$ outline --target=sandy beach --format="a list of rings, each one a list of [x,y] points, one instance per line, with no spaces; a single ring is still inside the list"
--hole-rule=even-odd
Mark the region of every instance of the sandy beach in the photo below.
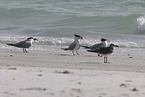
[[[29,53],[24,53],[20,50],[8,50],[0,49],[0,97],[145,97],[145,86],[144,82],[145,78],[145,58],[140,56],[118,56],[110,55],[108,58],[109,63],[103,63],[103,57],[98,57],[94,54],[81,54],[78,56],[74,56],[69,52],[57,52],[29,51]]]
[[[145,0],[0,0],[0,97],[145,97]],[[114,53],[108,56],[108,63],[104,63],[104,57],[99,57],[96,52],[102,54],[101,52],[108,54],[113,52]],[[69,50],[74,50],[78,49],[79,55],[74,56]],[[105,51],[101,47],[107,47]],[[94,48],[91,51],[87,48]],[[25,48],[29,48],[26,52]],[[27,52],[29,53],[22,53]]]

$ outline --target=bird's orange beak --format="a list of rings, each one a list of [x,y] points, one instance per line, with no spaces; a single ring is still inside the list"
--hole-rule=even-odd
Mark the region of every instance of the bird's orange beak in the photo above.
[[[79,37],[79,39],[84,39],[84,37]]]
[[[110,42],[110,40],[107,40],[107,42]]]

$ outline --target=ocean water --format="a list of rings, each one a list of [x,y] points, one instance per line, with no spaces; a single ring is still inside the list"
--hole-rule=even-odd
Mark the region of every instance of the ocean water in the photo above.
[[[29,49],[32,50],[48,51],[61,52],[61,47],[67,47],[73,40],[75,34],[81,34],[85,39],[80,41],[81,45],[91,45],[97,43],[99,43],[101,38],[105,38],[109,39],[113,43],[119,45],[119,48],[116,49],[114,54],[123,55],[129,55],[127,54],[136,55],[141,55],[145,56],[145,0],[0,0],[0,48],[7,49],[14,49],[16,48],[5,45],[5,43],[11,43],[23,40],[31,36],[38,38],[38,41],[33,43],[33,46]],[[85,49],[81,48],[80,53],[86,53]]]

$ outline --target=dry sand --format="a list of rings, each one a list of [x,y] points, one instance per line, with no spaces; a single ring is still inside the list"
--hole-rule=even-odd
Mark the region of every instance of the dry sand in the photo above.
[[[78,56],[74,56],[69,52],[47,52],[31,51],[28,53],[22,53],[22,51],[17,50],[13,51],[0,49],[0,97],[145,97],[145,86],[144,82],[145,78],[145,57],[116,56],[112,55],[108,57],[109,64],[103,63],[103,58],[97,57],[94,53],[93,55],[89,54],[81,54]]]

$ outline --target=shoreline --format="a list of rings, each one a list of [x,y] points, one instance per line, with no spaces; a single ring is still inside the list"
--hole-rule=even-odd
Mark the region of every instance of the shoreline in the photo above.
[[[93,54],[81,54],[77,56],[73,56],[71,52],[55,52],[37,51],[29,51],[29,53],[24,53],[20,50],[14,50],[16,51],[10,50],[6,50],[0,49],[0,62],[1,60],[0,66],[14,66],[33,67],[37,67],[56,68],[65,68],[76,69],[95,70],[115,71],[136,72],[141,72],[145,73],[145,64],[144,66],[145,61],[145,57],[139,56],[141,57],[119,56],[114,56],[113,54],[109,56],[108,57],[108,62],[110,63],[103,63],[103,57],[98,57],[97,55]]]

